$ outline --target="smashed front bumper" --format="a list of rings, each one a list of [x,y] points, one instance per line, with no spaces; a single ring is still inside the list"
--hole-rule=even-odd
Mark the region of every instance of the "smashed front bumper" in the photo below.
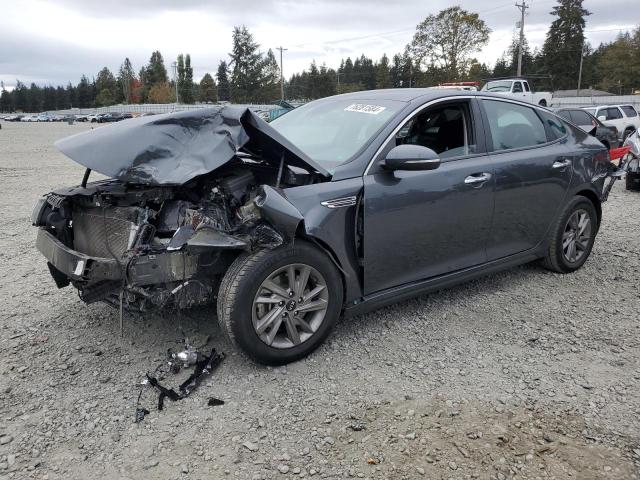
[[[126,279],[127,286],[139,286],[182,281],[192,278],[198,271],[199,257],[183,251],[137,255],[124,263],[108,258],[93,257],[71,249],[58,240],[55,236],[40,227],[37,234],[36,247],[56,270],[75,283],[88,286],[106,282],[121,282]]]
[[[40,227],[37,234],[36,243],[37,249],[42,253],[50,264],[59,272],[71,280],[89,284],[104,281],[115,281],[122,280],[123,276],[123,270],[114,259],[100,258],[92,257],[68,248],[52,234]]]

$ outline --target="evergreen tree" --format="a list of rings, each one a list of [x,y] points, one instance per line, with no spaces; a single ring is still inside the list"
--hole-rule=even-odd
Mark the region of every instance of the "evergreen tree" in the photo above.
[[[513,75],[513,71],[511,66],[505,54],[497,60],[492,72],[492,77],[497,78],[504,77],[508,77]]]
[[[585,17],[591,14],[582,7],[583,0],[558,0],[558,5],[554,7],[551,14],[557,18],[552,23],[546,37],[542,50],[543,62],[546,72],[552,75],[555,88],[564,89],[577,89],[577,74],[584,42]]]
[[[154,51],[151,56],[144,76],[144,84],[151,87],[157,83],[164,83],[168,82],[168,78],[162,55],[159,51]]]
[[[205,73],[199,84],[200,94],[199,92],[200,101],[204,103],[216,103],[218,100],[218,90],[215,82],[213,78],[209,73]]]
[[[42,107],[43,111],[51,111],[57,109],[56,102],[56,91],[55,87],[49,85],[42,88],[43,96],[43,103]]]
[[[113,105],[115,102],[116,92],[117,86],[115,77],[107,67],[105,67],[99,72],[95,81],[96,101],[97,106],[106,106]]]
[[[83,108],[88,108],[93,106],[93,96],[92,87],[85,75],[82,75],[81,79],[76,88],[76,107]]]
[[[0,112],[6,113],[14,111],[13,100],[11,94],[5,88],[4,82],[0,82]]]
[[[376,66],[376,88],[381,89],[390,88],[393,86],[392,83],[389,63],[389,59],[385,53],[382,57]]]
[[[30,112],[41,112],[43,104],[42,92],[38,86],[32,82],[28,91],[28,99],[27,110]]]
[[[492,73],[488,66],[484,63],[480,63],[475,58],[470,61],[469,69],[466,76],[466,81],[471,81],[480,82],[487,78],[491,77]]]
[[[124,102],[128,104],[132,102],[132,96],[133,84],[136,79],[135,72],[131,63],[130,59],[127,57],[121,65],[118,74],[118,81],[121,87],[122,97]]]
[[[280,69],[274,54],[270,48],[265,57],[262,72],[261,93],[260,97],[262,102],[271,102],[279,98],[280,98]]]
[[[184,97],[185,75],[185,71],[184,58],[183,54],[179,54],[177,58],[177,65],[176,69],[177,77],[175,81],[177,82],[178,99],[176,100],[179,102],[186,103]]]
[[[18,80],[16,82],[16,86],[12,92],[14,99],[14,105],[16,110],[22,112],[26,112],[28,107],[28,90],[26,86]]]
[[[257,101],[260,95],[259,91],[262,79],[262,71],[264,62],[262,56],[259,51],[259,44],[255,41],[253,36],[244,25],[239,27],[234,27],[232,42],[232,52],[228,55],[232,58],[230,63],[232,68],[231,81],[231,97],[233,102],[238,103],[249,103]]]
[[[216,76],[218,87],[218,96],[220,101],[230,101],[230,84],[228,76],[228,64],[224,61],[220,61],[217,71]]]
[[[190,54],[186,54],[185,58],[184,69],[184,73],[182,91],[180,100],[184,103],[190,104],[194,103],[196,96],[194,92],[195,88],[193,80],[193,69],[191,65],[191,61]]]

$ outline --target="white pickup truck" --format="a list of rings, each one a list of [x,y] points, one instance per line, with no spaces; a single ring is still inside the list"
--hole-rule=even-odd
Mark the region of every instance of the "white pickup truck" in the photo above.
[[[515,78],[511,79],[507,79],[493,80],[489,81],[482,87],[481,91],[500,94],[514,97],[514,98],[545,107],[551,105],[552,93],[548,92],[538,92],[534,93],[530,86],[528,81],[520,78]]]

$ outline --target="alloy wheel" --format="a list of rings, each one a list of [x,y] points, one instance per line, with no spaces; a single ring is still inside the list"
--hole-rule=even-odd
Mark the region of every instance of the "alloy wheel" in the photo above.
[[[579,261],[585,254],[588,248],[591,237],[592,228],[590,216],[586,210],[579,209],[571,214],[565,226],[562,238],[562,243],[563,255],[568,262],[573,263]]]
[[[328,306],[328,291],[325,279],[315,268],[305,264],[296,263],[284,266],[271,273],[260,285],[253,301],[252,310],[252,319],[254,330],[262,342],[274,348],[284,349],[294,347],[303,343],[313,336],[322,324],[325,318]]]

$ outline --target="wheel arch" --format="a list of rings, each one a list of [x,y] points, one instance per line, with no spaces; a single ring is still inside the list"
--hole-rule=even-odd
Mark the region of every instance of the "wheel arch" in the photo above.
[[[305,241],[316,246],[325,253],[336,267],[342,280],[343,303],[346,301],[348,292],[347,286],[348,276],[341,262],[339,257],[331,246],[323,240],[317,237],[308,234],[304,224],[304,220],[302,220],[298,226],[294,239],[294,241],[299,240]]]
[[[581,196],[587,198],[593,205],[596,211],[597,215],[598,225],[597,223],[598,230],[601,222],[602,214],[602,208],[600,199],[596,193],[591,190],[586,189],[580,191],[576,193],[576,196]]]

